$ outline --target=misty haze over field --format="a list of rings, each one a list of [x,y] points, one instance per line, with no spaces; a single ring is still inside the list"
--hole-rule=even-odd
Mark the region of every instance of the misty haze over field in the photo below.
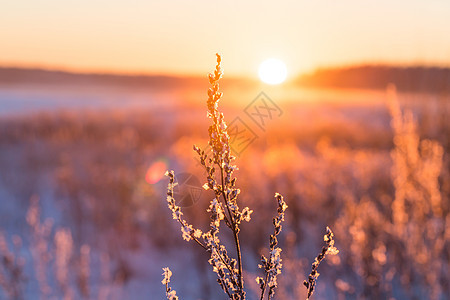
[[[43,289],[42,277],[49,281],[51,295],[61,297],[67,293],[56,271],[57,261],[52,258],[46,263],[45,255],[37,250],[36,238],[42,240],[53,257],[60,257],[61,239],[70,244],[71,254],[66,267],[73,270],[65,280],[75,298],[114,299],[164,299],[164,287],[160,284],[162,268],[169,265],[174,273],[173,286],[184,299],[224,299],[207,262],[208,257],[182,240],[165,202],[167,181],[163,174],[167,168],[182,174],[193,174],[201,185],[206,180],[192,149],[193,143],[206,148],[209,126],[205,106],[208,84],[206,77],[134,76],[103,74],[80,74],[52,71],[2,68],[0,73],[0,224],[8,249],[13,249],[13,240],[20,236],[23,244],[14,254],[26,261],[21,269],[28,280],[15,280],[19,293],[29,300]],[[298,78],[281,86],[270,86],[246,79],[224,79],[220,89],[225,93],[220,105],[229,125],[239,119],[253,134],[249,145],[237,145],[238,183],[242,191],[240,202],[254,210],[253,221],[242,228],[243,251],[250,259],[245,266],[245,277],[250,287],[259,271],[253,268],[260,259],[253,254],[265,251],[273,214],[272,192],[277,191],[284,195],[289,207],[280,241],[283,248],[284,275],[279,278],[280,284],[277,299],[304,298],[305,289],[297,284],[309,274],[311,260],[322,245],[323,229],[328,225],[333,229],[340,254],[323,265],[315,298],[320,299],[366,297],[408,299],[411,295],[448,294],[448,281],[419,280],[432,258],[441,279],[449,279],[445,269],[448,240],[443,249],[417,235],[417,247],[430,247],[436,256],[416,258],[418,254],[401,252],[409,240],[393,232],[392,205],[396,198],[392,169],[399,162],[392,160],[391,152],[396,146],[386,90],[387,83],[394,83],[399,87],[397,97],[403,110],[412,110],[420,138],[437,140],[445,151],[439,179],[443,214],[430,216],[438,227],[448,221],[448,180],[450,139],[448,86],[448,69],[432,68],[411,68],[356,67],[336,70],[322,70]],[[211,195],[205,192],[192,205],[184,208],[185,215],[194,225],[203,228],[208,226],[208,217],[203,213],[208,206]],[[40,211],[39,223],[30,223],[29,214]],[[263,103],[275,106],[280,111],[272,115]],[[38,233],[40,226],[50,226],[47,235]],[[88,258],[90,274],[82,271]],[[46,275],[37,275],[42,268]]]

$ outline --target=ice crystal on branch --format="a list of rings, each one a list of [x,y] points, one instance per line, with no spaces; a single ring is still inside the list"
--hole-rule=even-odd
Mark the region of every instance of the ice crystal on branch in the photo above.
[[[177,184],[175,181],[175,176],[173,171],[168,171],[164,174],[169,177],[169,181],[167,195],[168,208],[172,211],[172,218],[178,221],[181,225],[181,230],[183,239],[187,241],[194,239],[197,243],[202,244],[200,241],[200,237],[202,236],[202,232],[198,229],[194,229],[192,225],[188,224],[183,218],[183,214],[180,207],[176,204],[174,196],[173,198],[174,192],[174,188]]]
[[[179,299],[177,295],[176,296],[176,291],[172,289],[169,285],[172,274],[171,270],[168,268],[163,268],[164,273],[162,274],[164,277],[162,281],[162,284],[165,285],[166,289],[166,296],[168,300],[177,300]]]
[[[282,228],[281,223],[284,219],[285,212],[288,206],[286,204],[282,196],[278,193],[276,193],[275,196],[278,205],[277,212],[277,216],[273,218],[274,234],[270,236],[270,255],[268,260],[264,255],[261,258],[261,263],[258,267],[264,269],[265,279],[257,276],[256,281],[260,286],[261,292],[260,299],[262,300],[264,296],[266,290],[268,289],[268,300],[274,296],[277,285],[277,275],[281,274],[282,265],[281,262],[282,260],[280,255],[282,250],[281,248],[277,247],[278,243],[277,236],[281,232]]]
[[[320,275],[317,270],[321,262],[325,257],[327,255],[335,255],[339,253],[339,251],[334,245],[335,242],[333,238],[334,234],[328,226],[326,229],[326,233],[324,236],[324,240],[325,244],[322,249],[322,250],[315,259],[312,265],[312,269],[307,281],[305,280],[303,283],[307,289],[307,299],[310,299],[314,291],[317,279]]]

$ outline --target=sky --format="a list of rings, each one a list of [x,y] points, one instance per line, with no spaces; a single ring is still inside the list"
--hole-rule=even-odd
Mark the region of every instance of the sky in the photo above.
[[[446,0],[375,0],[330,0],[260,1],[168,0],[164,1],[140,0],[19,0],[5,1],[1,3],[0,18],[0,66],[35,67],[87,72],[110,72],[173,75],[202,75],[214,68],[216,51],[222,54],[225,73],[237,76],[252,76],[257,73],[258,66],[265,58],[278,58],[286,63],[289,74],[299,74],[321,67],[368,63],[388,63],[406,65],[420,64],[450,66],[450,1]]]

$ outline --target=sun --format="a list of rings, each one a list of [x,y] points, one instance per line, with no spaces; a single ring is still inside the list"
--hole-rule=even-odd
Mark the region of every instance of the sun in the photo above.
[[[261,63],[259,69],[258,73],[261,80],[266,83],[274,85],[282,83],[286,79],[287,75],[287,69],[285,64],[279,59],[272,58],[266,60]]]

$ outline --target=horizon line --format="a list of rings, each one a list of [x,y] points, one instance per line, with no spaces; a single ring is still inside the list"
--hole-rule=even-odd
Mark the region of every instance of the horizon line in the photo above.
[[[61,66],[55,66],[35,64],[0,63],[0,69],[6,69],[29,70],[81,75],[108,75],[115,76],[138,77],[157,77],[180,78],[202,78],[208,75],[209,72],[202,73],[198,72],[187,73],[167,72],[158,72],[139,70],[112,69],[86,68],[81,68]],[[448,69],[450,68],[450,64],[422,63],[399,63],[376,61],[369,61],[365,62],[345,63],[336,64],[322,65],[289,76],[291,79],[298,78],[305,75],[310,75],[316,72],[325,70],[340,70],[364,67],[377,67],[400,68],[435,68]],[[231,74],[225,77],[229,79],[241,79],[254,80],[253,76],[242,74]],[[254,77],[258,77],[256,73]]]

